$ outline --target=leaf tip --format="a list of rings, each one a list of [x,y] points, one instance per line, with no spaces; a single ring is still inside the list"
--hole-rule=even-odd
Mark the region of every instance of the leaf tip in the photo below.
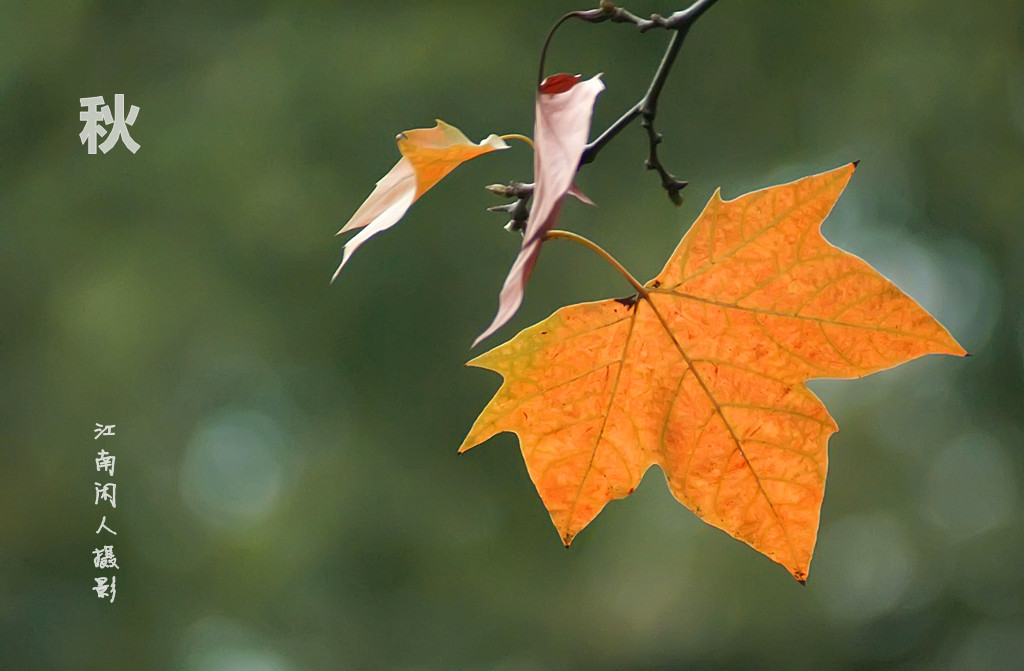
[[[459,455],[463,454],[474,447],[480,444],[481,441],[474,439],[475,430],[471,430],[457,450],[456,454]]]
[[[974,356],[974,352],[968,352],[952,335],[947,333],[952,343],[952,345],[947,349],[936,353],[947,354],[963,358],[968,358]]]
[[[340,274],[341,271],[347,261],[348,256],[346,255],[338,267],[334,272],[330,280],[329,284],[333,284]]]
[[[491,370],[491,367],[487,364],[486,359],[494,350],[489,350],[484,352],[467,361],[464,365],[470,367],[481,368]],[[473,347],[477,344],[475,340]]]

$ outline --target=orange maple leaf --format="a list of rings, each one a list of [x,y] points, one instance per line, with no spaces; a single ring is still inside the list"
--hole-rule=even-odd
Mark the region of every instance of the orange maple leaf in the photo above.
[[[505,430],[517,434],[528,471],[566,546],[610,501],[630,495],[650,465],[660,465],[674,496],[704,521],[733,535],[788,569],[800,582],[806,579],[817,533],[827,467],[827,441],[838,428],[822,403],[804,384],[810,378],[857,378],[930,353],[966,353],[932,316],[864,261],[833,246],[821,236],[820,227],[853,173],[854,164],[723,202],[717,191],[660,273],[632,299],[602,301],[566,307],[469,363],[501,373],[504,383],[476,421],[460,449],[460,453]]]

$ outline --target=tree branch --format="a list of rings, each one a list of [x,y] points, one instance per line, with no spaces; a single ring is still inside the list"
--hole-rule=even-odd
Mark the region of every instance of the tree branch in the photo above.
[[[643,20],[602,0],[602,8],[607,18],[593,21],[608,20],[631,23],[644,32],[656,26],[674,31],[662,59],[645,95],[585,148],[580,161],[580,167],[593,161],[604,146],[635,119],[639,116],[648,135],[649,145],[649,154],[645,164],[648,169],[657,171],[661,179],[662,186],[677,206],[681,204],[680,190],[688,184],[676,178],[663,167],[656,149],[664,137],[654,129],[658,101],[666,80],[691,26],[717,0],[698,0],[687,9],[675,12],[666,18],[654,13],[650,20]]]
[[[577,170],[594,161],[602,148],[638,117],[648,136],[649,152],[645,164],[648,170],[656,170],[661,180],[661,184],[674,204],[681,205],[680,191],[688,184],[668,172],[661,162],[657,148],[664,138],[654,127],[659,99],[666,81],[691,26],[717,0],[697,0],[689,7],[664,17],[653,13],[649,19],[643,19],[615,5],[609,0],[601,0],[598,9],[573,11],[563,16],[553,25],[545,39],[541,52],[538,76],[538,86],[543,80],[547,50],[557,29],[568,20],[577,19],[591,23],[609,22],[633,24],[642,33],[655,28],[664,28],[673,32],[660,63],[643,97],[597,137],[585,146]],[[511,182],[508,186],[494,185],[487,187],[492,193],[508,198],[516,198],[515,202],[488,209],[510,213],[510,220],[506,226],[509,231],[524,230],[529,211],[527,205],[533,191],[533,185]]]

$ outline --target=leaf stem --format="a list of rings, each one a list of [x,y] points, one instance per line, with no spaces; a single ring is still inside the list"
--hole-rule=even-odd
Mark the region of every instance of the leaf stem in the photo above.
[[[534,143],[532,139],[524,135],[515,133],[498,136],[503,140],[515,139],[519,140],[527,144],[532,148],[534,147]]]
[[[572,18],[583,18],[584,15],[594,12],[595,10],[590,10],[589,12],[583,11],[576,11],[565,14],[551,27],[546,37],[542,47],[539,61],[537,85],[540,86],[544,79],[544,73],[546,57],[549,45],[555,33],[560,26],[568,20]],[[601,14],[600,10],[596,10],[599,15]]]
[[[584,237],[569,231],[556,229],[547,232],[544,237],[545,240],[558,239],[568,240],[579,244],[596,253],[622,275],[644,299],[649,301],[649,295],[647,290],[623,265],[608,252],[596,243]]]

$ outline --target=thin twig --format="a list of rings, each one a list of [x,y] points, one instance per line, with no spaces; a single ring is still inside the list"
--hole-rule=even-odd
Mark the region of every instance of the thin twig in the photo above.
[[[483,187],[489,192],[501,197],[527,199],[532,196],[534,189],[534,183],[521,183],[513,181],[507,185],[497,184],[493,184]]]
[[[505,227],[507,231],[523,233],[529,216],[529,210],[528,203],[534,191],[534,183],[525,184],[513,181],[507,185],[495,184],[485,186],[486,190],[501,197],[510,198],[517,198],[514,202],[504,205],[487,208],[489,212],[507,212],[510,218]]]
[[[549,31],[542,46],[538,75],[538,85],[543,81],[547,51],[554,34],[562,24],[571,19],[577,19],[590,23],[601,23],[607,21],[615,23],[628,23],[636,26],[641,33],[657,28],[679,31],[686,31],[716,0],[697,0],[687,9],[674,12],[666,18],[658,14],[652,14],[650,19],[643,19],[622,8],[616,6],[609,0],[600,0],[598,9],[580,10],[567,13],[558,20]]]
[[[656,170],[661,178],[662,185],[675,205],[680,207],[682,200],[678,192],[688,184],[676,178],[663,167],[657,152],[657,146],[662,142],[663,136],[654,129],[658,101],[668,75],[688,32],[690,23],[673,34],[662,60],[647,92],[640,102],[639,114],[642,118],[641,124],[648,134],[649,142],[649,155],[645,163],[648,170]]]

